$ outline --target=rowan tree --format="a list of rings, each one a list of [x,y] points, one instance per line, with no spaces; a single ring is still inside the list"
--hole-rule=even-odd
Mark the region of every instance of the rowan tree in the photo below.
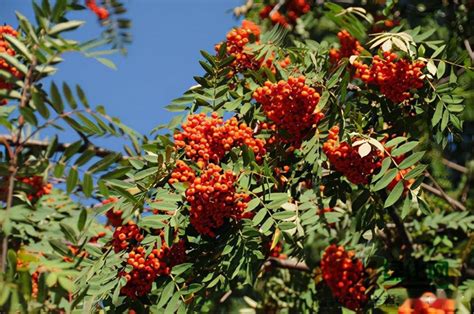
[[[117,0],[43,0],[34,2],[35,23],[17,12],[17,25],[0,26],[0,197],[1,209],[0,310],[7,312],[224,312],[244,309],[264,313],[301,313],[381,312],[395,309],[408,297],[418,297],[422,291],[443,291],[452,300],[443,311],[472,312],[474,223],[472,140],[473,103],[472,28],[468,25],[474,11],[472,1],[425,2],[371,1],[366,2],[293,0],[247,1],[233,11],[240,19],[232,30],[222,30],[222,38],[213,51],[201,51],[204,75],[194,77],[197,83],[165,108],[177,114],[170,123],[143,136],[89,100],[84,90],[72,82],[54,82],[54,75],[64,53],[74,51],[114,68],[113,62],[103,57],[111,48],[123,53],[131,42],[125,5]],[[83,44],[68,37],[85,22],[68,18],[74,10],[96,15],[105,32]],[[112,136],[127,142],[122,151],[112,151],[96,145],[97,138]],[[77,141],[65,144],[60,137],[62,128],[77,133]],[[46,129],[56,129],[57,135],[47,141],[42,135]]]

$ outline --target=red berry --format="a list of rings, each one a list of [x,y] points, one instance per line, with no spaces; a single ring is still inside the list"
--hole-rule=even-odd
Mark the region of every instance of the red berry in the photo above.
[[[263,109],[267,117],[274,125],[275,129],[286,132],[289,136],[278,138],[283,142],[288,143],[297,148],[301,146],[302,141],[319,122],[325,116],[316,109],[320,96],[315,89],[305,84],[305,77],[301,76],[297,78],[289,76],[288,81],[280,81],[276,84],[269,81],[265,82],[264,86],[257,88],[253,94],[253,98],[258,102],[262,104]]]
[[[355,258],[352,251],[347,252],[342,246],[337,246],[333,244],[326,248],[321,261],[321,268],[322,276],[325,282],[329,287],[333,295],[337,301],[346,307],[352,310],[360,310],[367,303],[368,297],[365,293],[366,289],[365,282],[368,277],[361,260]]]

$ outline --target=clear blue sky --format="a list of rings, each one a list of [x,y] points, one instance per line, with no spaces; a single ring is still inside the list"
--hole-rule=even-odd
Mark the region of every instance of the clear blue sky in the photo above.
[[[239,23],[231,13],[231,9],[241,4],[243,0],[129,0],[124,2],[128,10],[127,16],[131,19],[133,24],[132,28],[133,42],[128,48],[128,56],[116,56],[112,58],[119,68],[116,72],[91,59],[87,59],[77,54],[67,54],[54,80],[58,82],[66,81],[72,84],[80,84],[86,92],[91,103],[104,105],[109,113],[120,118],[124,122],[142,133],[147,133],[157,125],[169,121],[173,114],[163,109],[171,100],[178,97],[191,86],[196,84],[192,77],[202,73],[199,63],[200,57],[199,50],[213,51],[214,44],[224,39],[228,30]],[[0,0],[0,23],[8,23],[16,27],[15,10],[34,20],[30,0]],[[86,20],[86,25],[79,30],[74,38],[83,39],[90,38],[100,33],[101,29],[94,15],[88,11],[84,11],[72,18]],[[118,147],[120,140],[110,139],[107,146]]]

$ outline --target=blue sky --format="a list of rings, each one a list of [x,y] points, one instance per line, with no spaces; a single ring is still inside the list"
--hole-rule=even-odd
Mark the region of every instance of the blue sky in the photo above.
[[[90,102],[95,105],[102,104],[110,114],[118,117],[125,123],[140,132],[146,134],[159,124],[169,121],[174,114],[163,109],[171,100],[178,97],[191,86],[196,84],[192,77],[202,73],[199,63],[201,57],[199,50],[213,51],[214,44],[222,40],[229,29],[239,23],[231,13],[231,9],[241,4],[243,0],[129,0],[124,2],[128,10],[127,16],[132,20],[133,43],[128,47],[128,55],[111,57],[118,67],[117,71],[112,70],[91,59],[87,59],[77,54],[68,54],[64,57],[65,61],[53,79],[58,82],[66,81],[72,85],[80,84],[86,92]],[[0,0],[0,23],[11,24],[16,27],[15,10],[34,20],[30,0]],[[88,11],[83,11],[72,18],[86,20],[86,24],[74,36],[78,39],[87,39],[100,34],[101,29],[94,15]],[[106,146],[113,147],[120,146],[120,140],[110,138]]]

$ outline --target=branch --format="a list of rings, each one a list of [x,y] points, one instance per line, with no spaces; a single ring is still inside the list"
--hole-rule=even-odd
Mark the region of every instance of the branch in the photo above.
[[[440,196],[444,199],[455,209],[457,208],[455,203],[454,205],[454,201],[456,201],[448,195],[438,183],[432,175],[428,172],[425,174],[432,182],[433,183],[440,194]]]
[[[442,162],[443,164],[452,169],[458,171],[462,173],[468,173],[468,168],[455,163],[448,160],[444,158],[443,157]]]
[[[465,39],[464,42],[465,47],[472,61],[473,60],[474,62],[474,52],[471,47],[468,39]]]
[[[437,189],[427,184],[423,183],[422,182],[421,187],[424,189],[435,195],[445,199],[446,200],[456,208],[462,211],[464,211],[467,209],[466,208],[463,204],[456,200],[446,195],[443,196],[443,193]]]
[[[281,259],[273,257],[269,257],[266,263],[265,264],[269,266],[273,266],[275,267],[293,270],[303,271],[307,272],[311,272],[311,270],[307,265],[305,262],[301,262],[293,259]]]
[[[413,244],[410,236],[403,222],[392,206],[391,206],[387,208],[387,211],[389,215],[394,223],[400,237],[402,244],[403,244],[401,249],[405,251],[407,256],[410,256],[413,251]]]
[[[78,152],[83,152],[87,150],[93,151],[97,157],[105,157],[110,154],[115,152],[102,148],[92,145],[87,146],[89,147],[83,148]],[[33,148],[45,149],[49,146],[50,142],[47,141],[33,140],[30,139],[25,142],[23,142],[23,146]],[[9,144],[9,145],[13,146],[17,145],[12,137],[8,135],[0,135],[0,145],[5,145],[5,143]],[[63,152],[72,144],[68,143],[58,143],[57,147],[57,151]],[[127,156],[122,156],[123,159],[127,159]]]

